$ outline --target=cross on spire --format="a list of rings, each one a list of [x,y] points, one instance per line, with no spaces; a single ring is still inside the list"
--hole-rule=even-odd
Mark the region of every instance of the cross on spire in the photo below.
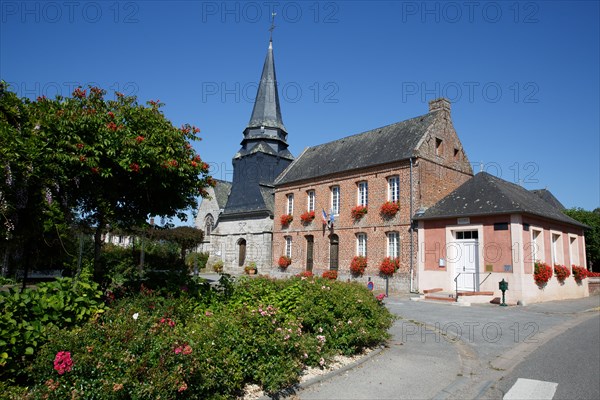
[[[270,41],[272,41],[272,34],[275,27],[274,21],[276,14],[274,11],[272,14],[271,25],[269,29],[270,33]]]

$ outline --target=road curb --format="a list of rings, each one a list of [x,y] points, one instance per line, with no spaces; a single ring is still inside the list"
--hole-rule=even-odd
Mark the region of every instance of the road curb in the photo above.
[[[278,392],[273,395],[274,396],[264,395],[258,398],[258,400],[268,400],[284,398],[316,384],[340,375],[347,371],[355,368],[359,366],[380,354],[387,348],[387,346],[381,345],[369,353],[355,361],[325,374],[317,376],[306,381],[295,385],[290,388]]]

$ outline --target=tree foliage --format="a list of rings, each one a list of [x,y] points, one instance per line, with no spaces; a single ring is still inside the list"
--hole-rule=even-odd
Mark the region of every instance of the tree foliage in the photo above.
[[[588,211],[581,208],[572,208],[564,211],[565,214],[578,221],[589,226],[590,229],[585,230],[586,254],[588,265],[595,271],[600,271],[600,207],[592,211]]]
[[[189,250],[199,245],[204,240],[204,233],[202,230],[188,226],[181,226],[163,230],[156,230],[153,236],[156,239],[164,240],[174,242],[179,246],[181,259],[184,261],[186,255]]]
[[[102,277],[99,260],[102,233],[109,227],[129,227],[143,225],[150,215],[185,218],[185,210],[197,207],[197,195],[206,196],[205,188],[214,182],[208,174],[208,167],[195,152],[191,143],[198,140],[199,129],[188,124],[175,128],[160,110],[163,104],[157,101],[149,101],[145,106],[138,103],[137,98],[116,92],[114,101],[105,99],[106,92],[94,86],[87,89],[77,88],[69,99],[58,96],[54,101],[41,96],[36,101],[20,100],[14,94],[3,89],[0,112],[1,136],[0,153],[4,162],[0,190],[4,226],[0,232],[6,237],[10,230],[19,231],[15,223],[25,229],[24,220],[14,217],[19,206],[31,214],[27,229],[39,229],[53,212],[59,221],[67,221],[72,214],[86,226],[94,227],[96,278]],[[18,195],[24,191],[30,194],[27,202],[20,201]]]

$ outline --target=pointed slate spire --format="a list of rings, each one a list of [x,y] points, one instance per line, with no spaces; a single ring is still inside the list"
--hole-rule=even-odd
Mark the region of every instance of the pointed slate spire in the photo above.
[[[262,73],[250,121],[247,128],[271,128],[280,129],[287,132],[282,120],[277,85],[273,51],[272,40],[270,40],[268,50],[263,67]]]

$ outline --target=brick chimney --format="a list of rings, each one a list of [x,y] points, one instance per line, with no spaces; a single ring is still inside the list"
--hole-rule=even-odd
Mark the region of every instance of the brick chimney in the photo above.
[[[443,110],[450,114],[450,110],[451,104],[449,100],[445,98],[440,98],[432,100],[429,103],[429,112],[440,111],[438,110]]]

